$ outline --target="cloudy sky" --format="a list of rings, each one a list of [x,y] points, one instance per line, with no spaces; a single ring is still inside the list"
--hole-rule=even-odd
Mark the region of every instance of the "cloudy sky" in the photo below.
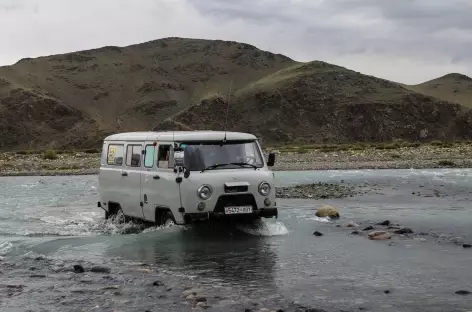
[[[298,61],[321,60],[344,66],[354,70],[388,79],[406,83],[419,83],[452,72],[459,72],[472,76],[472,0],[0,0],[0,36],[2,43],[0,50],[0,65],[12,64],[24,57],[33,57],[100,47],[106,45],[122,46],[170,36],[242,41],[272,52],[284,54]]]

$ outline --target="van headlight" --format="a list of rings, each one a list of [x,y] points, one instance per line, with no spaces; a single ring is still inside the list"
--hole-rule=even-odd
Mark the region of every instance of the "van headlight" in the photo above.
[[[211,187],[208,185],[203,185],[197,190],[197,194],[201,199],[205,200],[211,197],[212,191]]]
[[[259,193],[263,196],[267,196],[270,192],[271,188],[270,184],[266,182],[262,182],[261,184],[260,182],[258,189]]]

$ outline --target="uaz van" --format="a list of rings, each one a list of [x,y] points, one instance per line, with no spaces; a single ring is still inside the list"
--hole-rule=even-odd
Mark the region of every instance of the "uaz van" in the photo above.
[[[224,218],[250,220],[261,218],[269,218],[278,216],[275,198],[274,173],[268,168],[274,165],[276,154],[270,153],[266,162],[264,158],[259,141],[254,135],[245,133],[217,131],[169,131],[167,132],[132,132],[110,135],[104,139],[99,176],[99,189],[100,199],[98,206],[105,210],[105,218],[112,217],[121,222],[129,220],[140,220],[158,225],[165,225],[170,223],[181,224]]]

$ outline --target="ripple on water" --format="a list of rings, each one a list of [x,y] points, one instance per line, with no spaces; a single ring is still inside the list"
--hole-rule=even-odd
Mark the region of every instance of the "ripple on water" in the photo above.
[[[7,241],[0,241],[0,256],[4,256],[11,252],[13,248],[13,244],[11,242]]]

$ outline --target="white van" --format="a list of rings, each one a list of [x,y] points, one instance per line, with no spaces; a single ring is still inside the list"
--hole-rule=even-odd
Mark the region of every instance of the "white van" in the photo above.
[[[187,224],[197,221],[204,221],[221,218],[231,218],[252,220],[262,217],[269,218],[278,216],[275,197],[274,174],[268,167],[273,166],[275,161],[275,154],[270,152],[267,162],[264,158],[258,139],[254,135],[245,133],[216,131],[168,131],[164,132],[132,132],[110,135],[104,139],[99,176],[99,199],[98,206],[105,210],[105,218],[112,217],[122,222],[129,220],[140,220],[158,225],[165,225],[171,222],[178,224]]]

